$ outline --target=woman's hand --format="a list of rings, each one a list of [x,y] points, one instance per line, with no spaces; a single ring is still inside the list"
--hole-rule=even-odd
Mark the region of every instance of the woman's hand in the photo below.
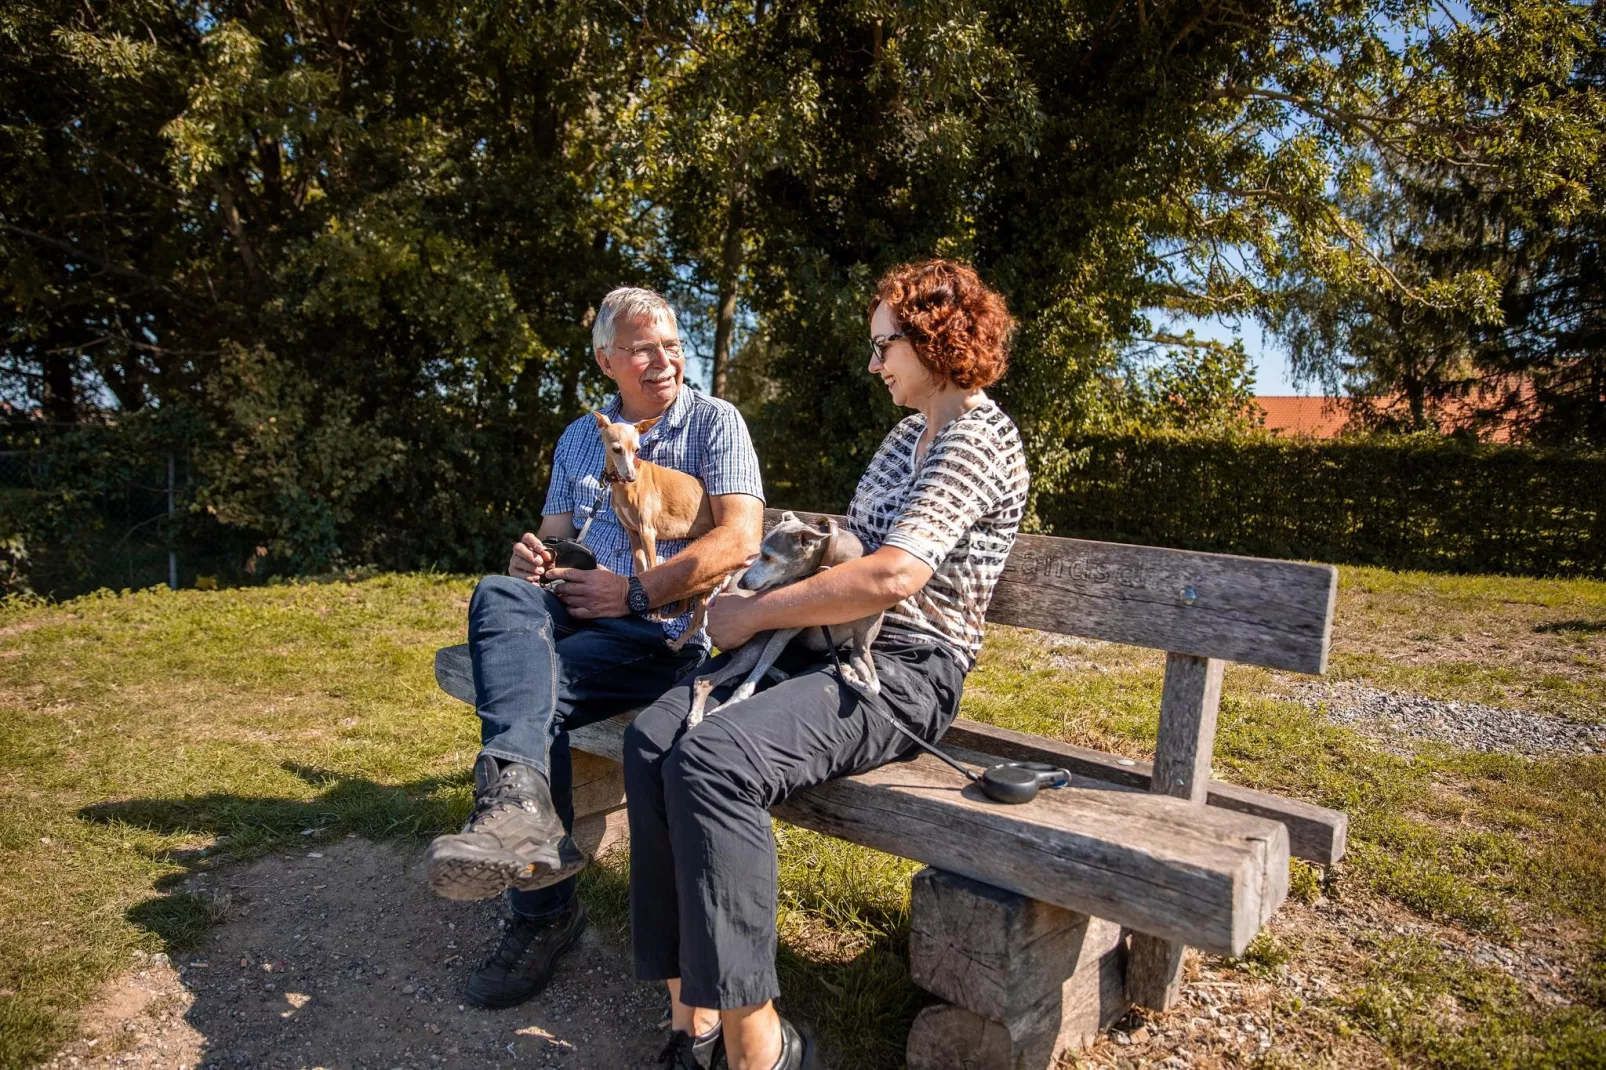
[[[733,650],[749,640],[758,632],[766,629],[762,622],[760,592],[746,591],[733,586],[710,603],[706,623],[706,630],[713,645],[722,651]]]

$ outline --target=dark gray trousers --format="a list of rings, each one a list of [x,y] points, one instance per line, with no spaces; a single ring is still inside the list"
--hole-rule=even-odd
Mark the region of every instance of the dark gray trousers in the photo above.
[[[777,893],[776,855],[768,809],[792,793],[834,777],[865,771],[901,756],[915,747],[841,682],[827,655],[815,655],[794,644],[780,661],[792,677],[727,710],[715,710],[694,729],[686,729],[691,685],[679,684],[639,715],[623,739],[630,839],[631,924],[637,975],[641,980],[681,979],[681,998],[687,1005],[723,1009],[754,1005],[780,995],[775,965]],[[872,651],[882,686],[878,701],[928,742],[937,740],[956,715],[965,673],[956,655],[944,647],[906,632],[884,631]],[[705,672],[722,663],[723,657],[708,663]],[[715,692],[722,699],[735,685]]]

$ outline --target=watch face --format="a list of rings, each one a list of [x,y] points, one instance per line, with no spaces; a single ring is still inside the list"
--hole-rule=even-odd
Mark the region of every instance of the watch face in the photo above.
[[[633,577],[630,581],[627,603],[632,612],[639,613],[646,612],[649,607],[647,593],[638,580]]]

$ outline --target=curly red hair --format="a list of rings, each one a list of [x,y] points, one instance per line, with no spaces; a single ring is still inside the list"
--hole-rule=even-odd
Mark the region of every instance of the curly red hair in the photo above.
[[[868,309],[872,316],[879,305],[886,302],[922,364],[934,374],[962,389],[984,388],[998,381],[1007,369],[1010,337],[1015,324],[1002,297],[983,282],[972,267],[954,260],[934,259],[895,267],[881,276]]]

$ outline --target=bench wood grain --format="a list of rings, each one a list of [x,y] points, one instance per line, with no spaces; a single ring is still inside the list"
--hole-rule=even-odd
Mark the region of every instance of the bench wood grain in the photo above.
[[[1055,537],[1019,535],[995,590],[986,617],[991,622],[1305,673],[1326,671],[1338,573],[1333,566]],[[816,522],[844,517],[798,511],[797,516]],[[765,510],[766,527],[779,520],[780,510]]]
[[[987,799],[935,758],[923,755],[912,761],[894,762],[863,774],[836,779],[794,795],[771,812],[793,824],[921,862],[1042,901],[1222,954],[1239,954],[1286,896],[1289,839],[1282,823],[1210,807],[1193,807],[1172,798],[1092,786],[1045,792],[1030,804],[1004,807]],[[571,748],[620,762],[628,714],[569,730]],[[438,678],[446,691],[462,697],[461,655],[451,658],[451,647],[437,655]],[[958,760],[991,765],[999,758],[951,747]]]
[[[1150,764],[959,717],[944,736],[943,742],[1011,761],[1039,761],[1068,768],[1076,776],[1114,788],[1148,792],[1151,779]],[[1279,821],[1288,828],[1291,855],[1322,864],[1331,864],[1344,856],[1348,821],[1343,813],[1309,803],[1212,779],[1209,783],[1207,802],[1211,806]],[[467,645],[439,649],[435,659],[435,674],[442,691],[472,706],[475,700]],[[587,745],[593,734],[583,727],[571,733],[572,746],[577,749],[576,779],[580,779],[578,754],[590,751],[592,745],[611,745],[601,739]],[[616,789],[622,800],[622,779]]]

